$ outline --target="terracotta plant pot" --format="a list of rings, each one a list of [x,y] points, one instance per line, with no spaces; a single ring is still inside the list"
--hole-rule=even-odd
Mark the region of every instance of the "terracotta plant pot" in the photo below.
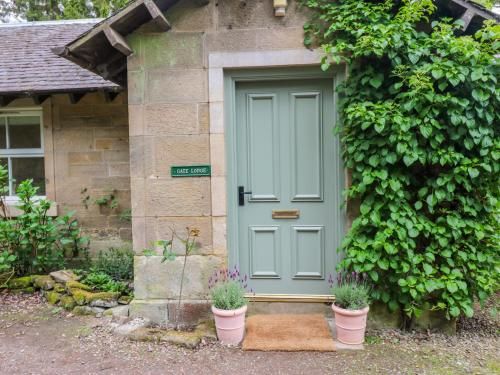
[[[358,310],[350,310],[344,309],[332,304],[332,309],[335,315],[335,320],[337,339],[341,343],[353,345],[360,344],[364,342],[367,318],[369,307]]]
[[[245,316],[247,309],[247,305],[235,310],[223,310],[212,306],[212,311],[214,315],[217,335],[220,342],[227,345],[237,345],[242,341],[245,330]]]

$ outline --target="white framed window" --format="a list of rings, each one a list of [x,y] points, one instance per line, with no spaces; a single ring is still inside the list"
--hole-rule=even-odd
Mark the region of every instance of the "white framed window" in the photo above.
[[[38,196],[46,196],[45,170],[42,111],[38,110],[0,110],[0,163],[8,169],[9,177],[9,198],[15,199],[17,187],[19,183],[27,179],[32,179],[34,186],[38,187]]]

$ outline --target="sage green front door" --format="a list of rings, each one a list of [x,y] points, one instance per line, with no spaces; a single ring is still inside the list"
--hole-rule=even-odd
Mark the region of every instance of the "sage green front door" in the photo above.
[[[257,293],[284,294],[329,294],[328,277],[334,274],[341,234],[340,183],[341,169],[338,142],[333,132],[335,121],[333,90],[333,81],[329,79],[296,80],[236,83],[235,106],[236,159],[235,163],[237,186],[233,188],[237,198],[238,261],[241,271],[250,278],[249,286]]]

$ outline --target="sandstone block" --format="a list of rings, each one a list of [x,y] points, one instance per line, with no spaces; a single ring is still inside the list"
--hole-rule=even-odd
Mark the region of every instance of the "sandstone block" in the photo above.
[[[172,27],[172,31],[206,31],[214,28],[215,22],[216,5],[212,2],[204,6],[199,6],[198,1],[196,0],[184,0],[183,2],[178,2],[167,11],[166,16]]]
[[[207,78],[206,70],[200,69],[185,69],[179,70],[158,69],[147,72],[147,88],[145,98],[148,103],[180,103],[184,102],[195,103],[208,101]]]
[[[144,110],[144,114],[146,130],[146,134],[151,135],[172,135],[195,134],[199,134],[198,115],[197,103],[185,103],[163,104],[159,103],[145,106]]]
[[[210,179],[206,177],[196,178],[162,179],[148,180],[146,187],[146,216],[209,216],[211,212],[210,201]]]
[[[203,68],[203,53],[202,38],[203,34],[199,32],[187,32],[177,33],[172,31],[167,33],[158,33],[145,35],[141,42],[142,52],[144,55],[145,69],[164,68],[180,68],[184,69],[195,68]]]
[[[61,271],[56,271],[52,272],[49,274],[56,282],[64,284],[68,282],[69,281],[77,281],[81,278],[72,271],[70,270],[59,270]]]
[[[128,95],[128,104],[142,104],[144,100],[145,77],[145,73],[141,70],[137,70],[133,71],[128,69],[128,78],[127,82],[128,90],[127,89]]]
[[[209,139],[208,135],[190,135],[188,136],[173,136],[165,137],[161,136],[155,137],[155,143],[154,147],[155,151],[155,162],[156,168],[155,173],[157,176],[166,177],[170,176],[170,166],[177,165],[185,165],[210,164]]]
[[[177,299],[179,294],[181,273],[184,257],[179,256],[173,261],[162,262],[162,256],[136,256],[134,264],[134,294],[137,299]],[[222,258],[211,256],[192,255],[188,257],[186,268],[183,293],[183,299],[205,299],[208,295],[208,280],[210,276],[214,271],[222,266],[224,262]]]
[[[155,324],[166,324],[168,321],[167,300],[141,300],[135,299],[129,304],[130,308],[129,313],[130,317],[135,318],[145,317]]]
[[[197,239],[197,248],[194,252],[194,254],[210,254],[212,251],[212,232],[211,221],[209,217],[162,217],[157,219],[157,230],[156,234],[158,239],[169,239],[173,228],[179,236],[184,237],[186,234],[186,227],[197,228],[200,230],[200,235]],[[173,251],[180,255],[184,254],[184,245],[175,239]]]
[[[90,152],[69,152],[68,155],[68,160],[70,164],[85,164],[100,163],[103,161],[103,157],[102,152],[96,152],[92,151]]]

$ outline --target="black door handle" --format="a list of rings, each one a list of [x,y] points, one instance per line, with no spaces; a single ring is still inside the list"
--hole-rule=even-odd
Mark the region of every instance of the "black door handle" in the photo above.
[[[238,202],[239,206],[244,206],[245,204],[245,200],[244,195],[249,195],[253,193],[251,192],[245,192],[244,190],[244,186],[238,186]]]

